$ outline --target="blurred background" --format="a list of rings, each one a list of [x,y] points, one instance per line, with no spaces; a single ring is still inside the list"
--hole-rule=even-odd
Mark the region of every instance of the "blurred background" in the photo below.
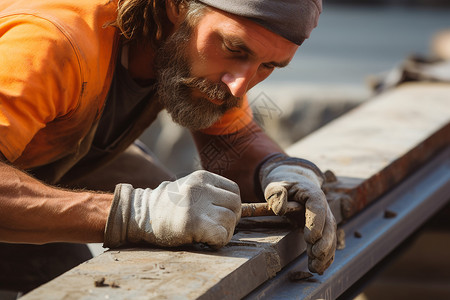
[[[436,53],[433,47],[439,34],[450,29],[450,0],[368,0],[354,1],[324,0],[324,9],[317,28],[313,32],[311,38],[302,45],[290,65],[285,69],[276,71],[272,76],[252,90],[249,95],[255,118],[272,138],[285,147],[372,97],[374,93],[372,89],[373,84],[392,70],[400,67],[405,60],[412,55],[435,57]],[[450,213],[446,212],[434,218],[373,272],[367,284],[359,284],[359,290],[349,292],[341,298],[346,299],[450,299],[450,228],[449,223]],[[171,122],[170,117],[162,113],[157,121],[141,138],[167,167],[180,177],[200,167],[195,148],[188,132]]]
[[[268,79],[267,83],[283,83],[340,84],[364,87],[368,76],[385,72],[401,62],[407,56],[411,54],[430,54],[430,43],[435,33],[442,29],[450,29],[450,1],[413,1],[403,0],[379,1],[371,0],[351,1],[323,0],[323,12],[319,21],[319,25],[313,32],[311,38],[300,47],[295,59],[287,70],[280,70]],[[435,2],[443,5],[430,5]]]

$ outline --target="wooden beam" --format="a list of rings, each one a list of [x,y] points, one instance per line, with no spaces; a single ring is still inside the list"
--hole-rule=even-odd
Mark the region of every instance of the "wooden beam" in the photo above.
[[[332,170],[339,180],[334,190],[351,196],[342,205],[343,218],[348,218],[398,183],[450,143],[450,84],[410,83],[384,93],[351,111],[293,145],[287,151],[290,155],[302,157],[310,160],[317,164],[319,168]]]
[[[240,228],[228,246],[218,251],[211,251],[199,245],[176,249],[132,248],[109,251],[77,267],[26,295],[22,299],[148,299],[152,298],[221,299],[234,299],[243,297],[275,274],[288,263],[305,251],[305,246],[301,232],[297,229],[275,228],[284,222],[275,216],[268,219],[244,219]],[[328,193],[332,210],[338,220],[350,215],[378,197],[407,176],[428,159],[449,143],[450,107],[449,103],[450,85],[440,84],[416,84],[404,85],[394,90],[378,96],[304,139],[287,150],[289,154],[312,160],[323,169],[330,169],[338,176],[338,180]],[[271,228],[262,228],[264,224],[269,224]]]
[[[305,246],[299,230],[279,230],[247,231],[241,231],[234,236],[231,243],[219,251],[213,251],[197,246],[169,250],[150,248],[131,248],[108,251],[73,269],[52,281],[24,296],[23,299],[77,299],[85,297],[89,299],[163,299],[183,296],[187,299],[238,299],[244,296],[260,284],[272,277],[291,260],[304,250]],[[298,242],[292,244],[293,239]]]

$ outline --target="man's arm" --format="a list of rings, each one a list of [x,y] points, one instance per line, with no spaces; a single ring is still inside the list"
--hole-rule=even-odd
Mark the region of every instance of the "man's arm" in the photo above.
[[[193,136],[204,168],[209,171],[222,175],[236,182],[240,186],[241,192],[241,197],[243,202],[260,202],[265,201],[263,197],[258,175],[256,174],[261,163],[271,155],[284,152],[273,140],[269,138],[255,122],[251,121],[249,124],[235,133],[226,135],[210,135],[199,132],[194,132]]]
[[[105,247],[111,248],[130,243],[148,243],[163,246],[177,246],[194,242],[205,243],[216,248],[222,247],[231,239],[235,226],[239,220],[241,211],[239,191],[237,184],[223,177],[204,171],[198,171],[173,182],[166,181],[154,189],[136,189],[128,184],[118,184],[114,194],[98,193],[90,191],[73,191],[60,189],[46,185],[23,172],[0,161],[0,242],[41,244],[52,242],[76,242],[80,243],[103,242]]]
[[[87,191],[71,191],[49,186],[33,178],[27,174],[5,163],[4,157],[0,152],[0,241],[14,243],[26,243],[41,244],[51,242],[78,242],[82,243],[95,242],[102,242],[104,237],[104,230],[113,197],[113,194],[99,193]]]

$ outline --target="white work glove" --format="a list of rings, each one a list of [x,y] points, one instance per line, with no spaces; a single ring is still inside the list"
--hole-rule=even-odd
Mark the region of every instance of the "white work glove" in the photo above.
[[[134,189],[130,184],[120,184],[116,186],[114,198],[109,215],[105,231],[104,247],[113,248],[128,243],[148,243],[161,246],[178,246],[195,242],[205,243],[214,248],[219,248],[227,244],[234,233],[234,229],[240,218],[241,212],[241,204],[239,188],[237,184],[221,176],[205,171],[197,171],[185,177],[172,182],[163,182],[155,189]]]
[[[265,198],[272,210],[278,215],[284,215],[287,205],[287,201],[296,201],[304,206],[305,214],[305,218],[304,237],[307,244],[308,263],[309,271],[321,274],[333,263],[336,246],[336,222],[327,202],[325,195],[321,189],[324,177],[320,170],[313,164],[308,161],[283,155],[278,155],[263,164],[260,171],[260,178]]]

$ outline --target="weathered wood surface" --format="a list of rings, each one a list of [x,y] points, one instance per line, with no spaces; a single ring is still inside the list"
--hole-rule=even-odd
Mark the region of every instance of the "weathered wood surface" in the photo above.
[[[242,231],[236,234],[230,244],[218,251],[209,251],[198,247],[182,248],[170,250],[146,248],[111,250],[73,269],[54,280],[26,295],[21,299],[197,299],[238,299],[246,295],[257,286],[273,276],[290,261],[304,251],[305,245],[298,230],[291,231],[279,230],[247,231]]]
[[[244,296],[272,276],[284,266],[304,251],[305,247],[300,230],[273,229],[244,229],[235,234],[230,244],[219,251],[213,252],[197,247],[170,250],[146,248],[124,249],[107,252],[77,267],[26,295],[21,299],[196,299],[236,299]],[[340,178],[336,190],[340,189],[359,201],[354,206],[358,209],[379,196],[444,146],[449,144],[450,102],[450,85],[438,84],[412,84],[403,86],[373,99],[289,148],[288,153],[314,161],[323,169],[330,169]],[[339,222],[341,218],[341,197],[330,194],[332,210]],[[272,217],[271,227],[275,224]]]
[[[401,86],[372,99],[291,146],[287,152],[291,155],[299,156],[310,160],[317,164],[322,170],[331,169],[339,179],[336,190],[347,193],[352,200],[347,203],[343,203],[344,218],[348,218],[366,205],[397,184],[440,150],[450,143],[450,84],[410,83]]]

